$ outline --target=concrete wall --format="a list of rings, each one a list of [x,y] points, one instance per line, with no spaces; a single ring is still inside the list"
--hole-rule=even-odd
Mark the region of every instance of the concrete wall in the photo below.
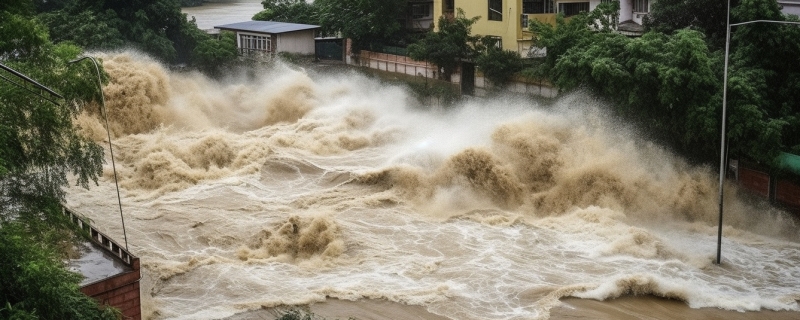
[[[558,94],[558,89],[545,84],[516,80],[512,80],[501,89],[500,90],[509,92],[533,95],[550,98],[555,98]],[[476,75],[475,82],[476,95],[482,96],[488,93],[488,91],[492,89],[491,86],[483,76]]]
[[[379,70],[405,74],[415,76],[422,76],[428,78],[437,78],[436,67],[424,61],[415,61],[408,57],[389,54],[366,51],[362,50],[359,55],[358,60],[356,64],[361,66]]]
[[[438,74],[435,66],[423,61],[415,61],[408,57],[389,54],[366,51],[362,50],[356,60],[348,55],[347,60],[348,64],[361,66],[384,71],[400,73],[415,76],[422,76],[428,78],[437,78]],[[552,98],[557,96],[559,90],[548,85],[540,83],[528,82],[517,80],[509,83],[502,90],[511,92],[535,95]],[[482,95],[489,91],[490,86],[481,75],[476,75],[475,80],[476,95]],[[451,77],[451,82],[456,84],[461,82],[461,72],[457,70]]]
[[[277,52],[285,52],[302,54],[311,55],[315,54],[315,49],[314,30],[301,30],[303,31],[290,32],[274,35],[273,38],[277,38],[276,43]]]

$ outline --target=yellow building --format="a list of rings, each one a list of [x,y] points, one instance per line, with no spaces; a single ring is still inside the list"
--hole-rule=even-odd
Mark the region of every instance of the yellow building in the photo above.
[[[497,37],[502,49],[516,51],[523,57],[528,57],[533,35],[528,29],[529,21],[535,20],[555,25],[555,19],[556,13],[561,13],[567,17],[586,11],[592,10],[602,2],[611,0],[431,0],[411,0],[410,2],[432,4],[433,18],[429,21],[437,21],[439,16],[453,17],[456,13],[458,8],[464,10],[466,18],[481,17],[472,27],[472,34]],[[620,32],[629,35],[636,35],[641,33],[642,18],[649,12],[650,4],[653,0],[620,0]]]
[[[457,12],[456,8],[463,9],[466,18],[478,16],[482,17],[472,26],[472,34],[477,35],[496,37],[500,46],[506,50],[517,51],[523,57],[527,56],[531,44],[532,34],[528,30],[528,22],[533,19],[548,23],[555,24],[555,11],[554,0],[433,0],[433,6],[434,16],[438,17],[443,15],[452,18]]]

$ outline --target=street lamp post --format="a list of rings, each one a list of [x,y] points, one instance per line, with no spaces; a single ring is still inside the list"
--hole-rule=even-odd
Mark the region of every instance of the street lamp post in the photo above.
[[[123,234],[125,243],[125,249],[128,250],[128,244],[124,221],[124,217],[122,213],[121,199],[120,194],[117,174],[115,166],[114,156],[107,114],[104,99],[104,95],[102,91],[102,81],[98,63],[94,57],[86,56],[69,62],[70,64],[79,62],[88,59],[93,62],[96,72],[99,91],[100,89],[102,113],[104,118],[108,141],[110,154],[116,189],[118,201],[120,216],[122,223]]]
[[[724,67],[723,92],[722,111],[721,138],[719,190],[719,213],[718,236],[716,260],[717,265],[721,264],[721,250],[722,232],[723,210],[723,187],[725,170],[726,124],[727,89],[729,54],[731,27],[749,24],[760,23],[791,24],[800,25],[800,22],[786,21],[762,20],[756,20],[730,24],[730,0],[728,0],[728,6],[726,40]]]

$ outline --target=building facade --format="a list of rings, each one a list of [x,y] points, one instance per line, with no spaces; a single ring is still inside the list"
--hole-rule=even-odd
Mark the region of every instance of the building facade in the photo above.
[[[215,26],[215,28],[222,30],[230,31],[236,33],[237,47],[242,55],[266,54],[283,52],[294,53],[309,55],[315,54],[315,33],[321,27],[314,25],[298,24],[281,22],[265,21],[247,21],[244,22]]]
[[[533,34],[528,29],[529,22],[534,20],[555,25],[556,14],[561,13],[567,18],[594,9],[601,3],[607,0],[453,0],[432,0],[433,22],[440,16],[452,17],[457,13],[457,9],[462,9],[467,18],[478,16],[482,17],[472,27],[472,34],[497,37],[500,46],[504,49],[518,52],[521,56],[526,57],[532,54],[531,46]],[[620,32],[627,35],[635,36],[641,34],[643,18],[649,13],[651,4],[655,0],[621,0],[619,18]]]

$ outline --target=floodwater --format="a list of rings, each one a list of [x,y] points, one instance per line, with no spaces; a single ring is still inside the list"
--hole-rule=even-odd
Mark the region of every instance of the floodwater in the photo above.
[[[263,6],[260,0],[229,0],[225,1],[206,2],[202,6],[192,7],[184,7],[180,10],[186,14],[189,20],[194,18],[199,29],[204,30],[213,29],[215,26],[246,21],[250,21],[255,14],[263,10]]]
[[[474,99],[444,111],[417,103],[407,91],[355,73],[328,75],[278,64],[220,80],[210,80],[198,74],[171,73],[157,63],[134,53],[119,53],[102,59],[111,80],[104,90],[109,114],[129,246],[142,260],[144,315],[156,319],[217,319],[274,306],[307,304],[335,298],[342,300],[377,299],[419,306],[431,313],[455,319],[547,319],[564,297],[603,300],[632,295],[651,295],[673,299],[690,307],[741,311],[800,310],[800,246],[794,221],[769,207],[744,201],[733,186],[727,186],[722,266],[713,263],[716,250],[717,186],[714,168],[695,167],[650,142],[606,114],[604,107],[583,94],[569,94],[549,104],[514,98]],[[70,187],[67,204],[90,216],[104,233],[122,239],[112,168],[107,164],[100,185],[89,190]],[[77,120],[85,135],[102,142],[106,132],[91,108]],[[640,314],[647,314],[648,302],[633,302]]]

